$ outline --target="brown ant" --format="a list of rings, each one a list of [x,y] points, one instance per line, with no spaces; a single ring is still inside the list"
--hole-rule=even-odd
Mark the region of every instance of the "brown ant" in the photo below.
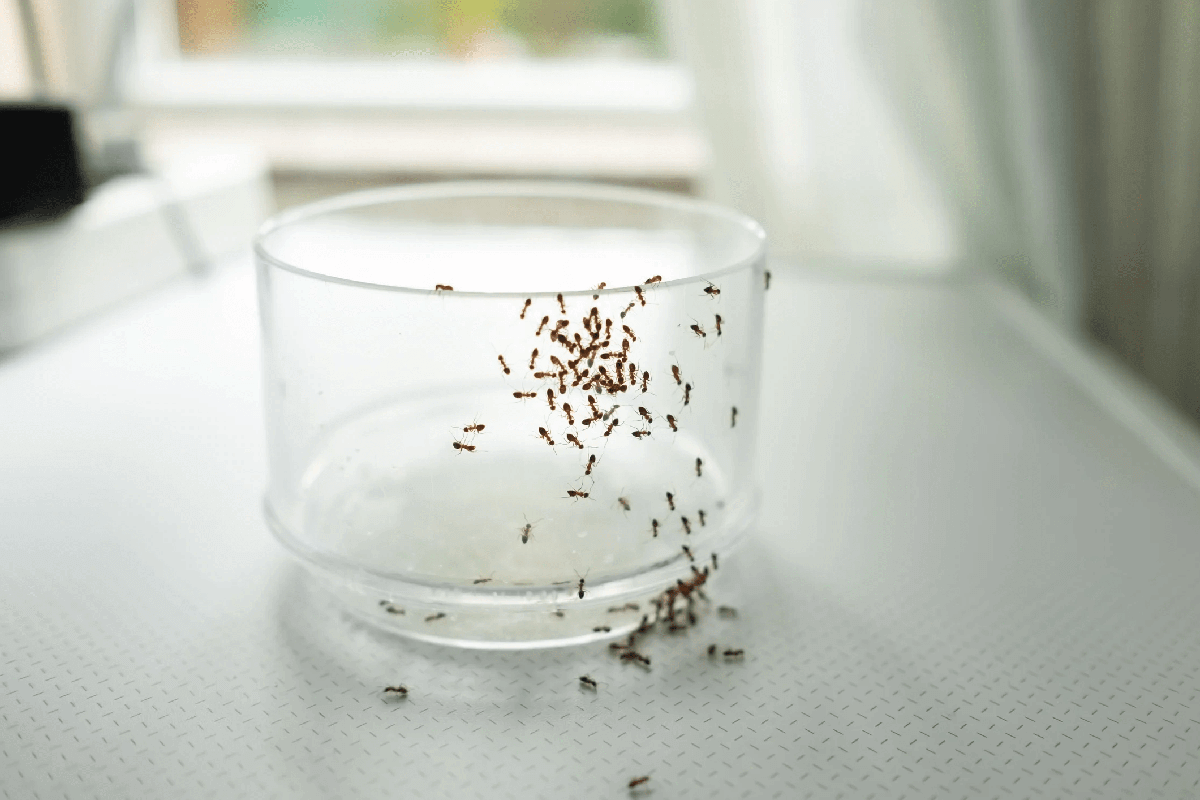
[[[665,492],[666,498],[669,505],[670,510],[675,511],[674,497],[673,493],[669,492]]]
[[[647,436],[651,436],[651,431],[647,430],[636,430],[632,431],[632,435],[636,438],[640,439]]]
[[[638,411],[641,416],[649,423],[653,423],[653,417],[649,413],[644,407],[638,407]]]
[[[628,325],[622,325],[622,330],[628,335],[631,340],[635,342],[637,341],[637,337],[629,327]]]
[[[700,337],[706,337],[707,334],[699,324],[692,324],[690,327],[695,334]]]
[[[677,383],[677,385],[682,385],[682,382],[678,365],[673,365],[671,366],[673,376]]]
[[[690,402],[690,394],[692,387],[691,383],[684,384],[684,405],[687,406]]]
[[[672,415],[669,414],[665,417],[673,432],[677,432],[678,431],[675,419]]]
[[[535,369],[535,361],[538,356],[539,352],[538,348],[534,348],[531,355],[529,370],[531,371]]]
[[[556,373],[550,372],[538,371],[533,374],[534,378],[541,380],[556,377]]]
[[[566,314],[566,310],[564,300],[563,302],[563,297],[560,292],[556,297],[556,298],[560,305],[563,314]]]
[[[695,463],[695,468],[697,477],[702,477],[702,462],[701,458],[697,457]]]
[[[388,686],[383,689],[384,693],[395,693],[402,697],[407,697],[408,693],[408,689],[403,685],[399,685],[395,686]]]
[[[565,437],[567,441],[573,444],[579,449],[584,449],[584,447],[579,440],[575,435],[571,433],[567,433]]]
[[[593,632],[611,632],[611,627],[607,626],[598,626],[593,628]]]
[[[636,302],[631,302],[620,314],[620,318],[624,319],[628,311],[632,309],[636,304]]]
[[[703,291],[711,297],[715,297],[721,294],[720,289],[710,282],[709,282]]]
[[[606,437],[610,436],[614,427],[616,427],[619,423],[619,419],[613,419],[608,426],[604,434],[602,434]]]
[[[459,452],[467,451],[468,452],[473,452],[477,449],[475,445],[466,444],[457,440],[452,443],[452,447]]]
[[[454,291],[453,287],[449,285],[437,284],[435,286],[435,291]]]
[[[476,433],[484,431],[486,424],[478,424],[476,423],[471,425],[467,426],[462,429],[464,433]]]
[[[617,503],[627,512],[631,510],[631,506],[629,500],[625,497],[617,497]]]
[[[694,562],[695,558],[693,553],[689,547],[683,544],[682,549],[684,553],[689,559],[689,560]]]
[[[531,298],[527,298],[520,314],[520,319],[523,320],[527,311],[531,305],[532,301]]]
[[[722,324],[722,320],[721,315],[717,314],[715,316],[715,323],[717,335],[720,336],[722,335],[722,330],[721,326]]]
[[[585,476],[590,475],[593,468],[596,462],[596,456],[593,454],[591,454],[586,465]]]
[[[447,615],[443,612],[438,612],[428,616],[425,619],[426,622],[430,622],[444,618]]]
[[[690,523],[687,517],[681,517],[682,525],[684,529],[686,534],[690,535],[692,531]]]
[[[656,518],[651,520],[652,526],[653,538],[658,536],[659,523]]]
[[[579,678],[580,683],[584,686],[591,689],[593,691],[597,691],[598,687],[597,682],[588,676],[584,675]]]
[[[617,613],[631,610],[637,612],[639,609],[638,603],[630,602],[622,606],[618,607],[611,607],[608,609],[608,613]]]
[[[572,489],[567,492],[568,497],[572,498],[581,499],[586,499],[591,495],[585,491],[576,490]]]
[[[552,411],[557,411],[556,406],[554,400],[554,391],[551,389],[547,389],[546,394],[549,406]]]
[[[594,416],[598,418],[601,417],[601,414],[596,403],[595,397],[589,394],[587,397],[587,401],[592,411]]]
[[[571,408],[569,403],[563,403],[563,409],[568,421],[569,426],[574,424]]]
[[[630,339],[624,338],[622,340],[622,355],[628,358],[629,345],[630,347],[629,340]]]
[[[736,426],[738,411],[737,407],[733,406],[731,409],[731,428]]]
[[[396,606],[388,600],[380,600],[379,604],[387,613],[397,615],[405,615],[405,610],[401,607]]]
[[[506,375],[511,373],[510,369],[505,362],[503,355],[498,355],[498,359],[502,366],[503,370]]]
[[[541,438],[545,439],[553,447],[555,443],[551,437],[548,431],[543,427],[539,427],[538,430]]]
[[[698,510],[697,514],[701,527],[706,527],[706,511],[702,510]],[[714,555],[714,563],[715,561],[715,553]]]
[[[543,329],[550,322],[550,317],[547,315],[542,318],[542,319],[534,335],[539,337]]]
[[[687,631],[689,626],[681,623],[671,623],[668,627],[668,632],[673,633],[677,633]]]
[[[728,618],[737,618],[738,614],[737,610],[732,607],[723,605],[718,607],[718,612],[721,617]]]
[[[514,391],[513,394],[514,398],[520,399],[533,398],[537,396],[535,392],[524,392]]]
[[[635,789],[650,780],[650,776],[639,776],[641,777],[636,777],[630,780],[628,786],[629,789]]]
[[[597,292],[601,291],[606,287],[606,282],[601,281],[596,288]],[[593,294],[593,300],[598,300],[598,294]]]
[[[620,658],[624,661],[634,661],[643,666],[649,667],[651,663],[651,659],[633,650],[630,650],[621,654]]]
[[[726,649],[723,653],[724,657],[728,659],[743,658],[744,656],[744,650],[739,648],[740,649]]]
[[[656,275],[642,282],[645,284],[652,284],[657,283],[662,281],[661,275]]]
[[[648,371],[643,371],[642,376],[642,385],[641,389],[643,393],[648,392],[648,384],[650,379],[650,375]]]
[[[634,290],[638,300],[644,308],[646,305],[646,301],[643,294],[642,290],[639,286],[635,286]],[[632,308],[632,302],[630,306]]]

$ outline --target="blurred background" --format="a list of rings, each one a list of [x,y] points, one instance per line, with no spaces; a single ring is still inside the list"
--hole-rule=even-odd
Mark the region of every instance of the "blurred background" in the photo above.
[[[0,348],[13,350],[92,311],[246,248],[256,225],[272,210],[361,187],[465,177],[532,177],[606,181],[698,195],[732,204],[764,221],[779,263],[894,275],[993,274],[1021,289],[1062,329],[1103,345],[1195,421],[1200,415],[1200,3],[1178,0],[355,0],[0,0],[0,94],[9,122],[0,126],[0,142],[9,172],[52,137],[20,135],[35,110],[63,109],[79,167],[62,180],[81,184],[32,217],[18,207],[0,232]]]

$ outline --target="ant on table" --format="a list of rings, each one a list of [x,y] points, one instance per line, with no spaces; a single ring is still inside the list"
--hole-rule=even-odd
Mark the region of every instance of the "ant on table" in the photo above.
[[[531,524],[525,516],[526,524],[521,529],[521,539],[523,544],[528,542],[531,537],[534,526],[542,520],[539,520]]]

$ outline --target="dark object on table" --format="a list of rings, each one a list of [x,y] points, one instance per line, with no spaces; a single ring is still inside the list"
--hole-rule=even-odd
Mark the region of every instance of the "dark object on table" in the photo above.
[[[84,200],[85,182],[75,136],[73,115],[67,107],[48,104],[26,103],[22,104],[0,103],[0,176],[0,225],[51,219],[69,210]]]

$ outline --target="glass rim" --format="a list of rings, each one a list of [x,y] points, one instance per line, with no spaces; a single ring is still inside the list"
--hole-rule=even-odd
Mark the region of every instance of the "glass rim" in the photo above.
[[[616,202],[677,211],[730,223],[752,237],[755,243],[750,254],[729,264],[701,274],[658,282],[654,286],[678,286],[705,282],[742,269],[764,259],[766,252],[766,233],[757,220],[721,204],[661,191],[577,181],[525,180],[489,180],[433,182],[359,190],[308,203],[276,213],[261,225],[253,239],[253,251],[256,257],[270,266],[318,281],[375,290],[452,297],[539,297],[605,295],[631,291],[644,283],[593,289],[526,291],[502,291],[440,290],[371,282],[337,276],[299,267],[271,254],[265,244],[265,238],[287,226],[326,214],[394,202],[434,199],[493,197],[564,198]]]

